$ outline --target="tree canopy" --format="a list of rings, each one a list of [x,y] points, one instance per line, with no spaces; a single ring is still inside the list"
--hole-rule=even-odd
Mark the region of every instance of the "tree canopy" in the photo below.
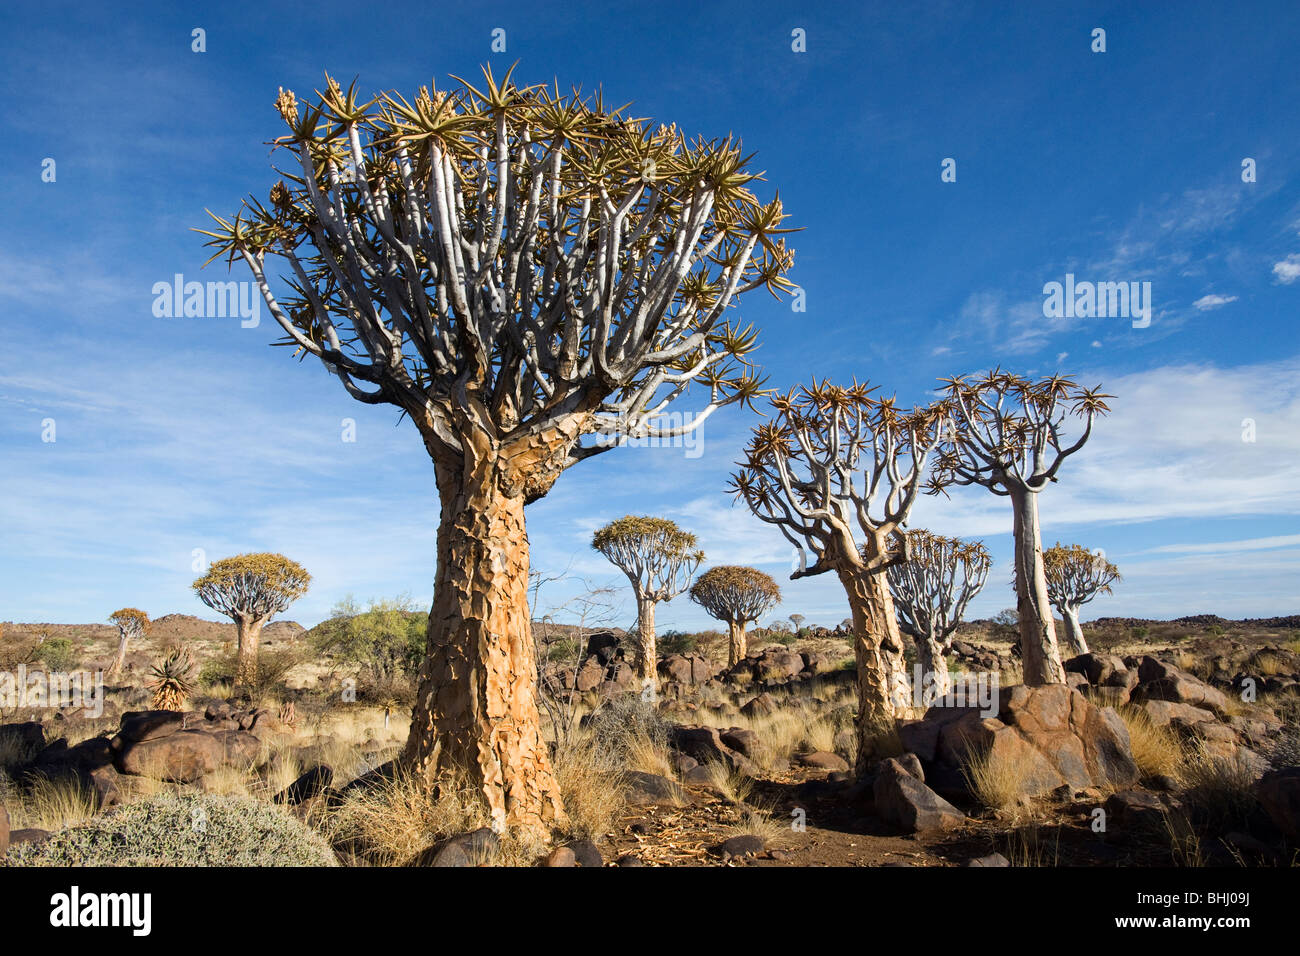
[[[727,317],[740,295],[764,287],[775,296],[794,287],[784,276],[793,261],[780,197],[762,204],[750,188],[760,177],[737,139],[690,140],[680,131],[606,107],[602,96],[496,79],[487,68],[480,86],[458,79],[451,90],[422,87],[412,101],[390,92],[365,101],[329,77],[313,103],[282,89],[275,104],[289,131],[273,143],[291,162],[264,202],[251,196],[231,219],[214,216],[215,228],[203,231],[218,257],[247,263],[288,346],[321,359],[356,400],[397,405],[413,418],[435,460],[465,455],[468,437],[485,433],[523,458],[518,471],[529,500],[544,495],[563,468],[616,445],[611,436],[665,438],[695,427],[717,407],[760,395],[763,385],[747,359],[756,342],[752,330]],[[707,404],[688,426],[665,425],[664,408],[695,382],[707,390]],[[287,265],[287,296],[272,292],[268,255]]]
[[[1102,556],[1077,544],[1065,546],[1058,542],[1053,547],[1044,550],[1044,566],[1050,598],[1055,605],[1076,608],[1100,595],[1113,593],[1112,585],[1122,579],[1118,568]]]
[[[741,566],[718,566],[710,569],[696,579],[689,592],[691,600],[700,605],[714,618],[731,623],[744,623],[756,621],[780,602],[780,588],[770,576],[754,568]]]
[[[638,592],[638,597],[652,601],[667,600],[684,590],[705,554],[698,549],[695,535],[681,529],[671,520],[657,517],[629,515],[614,521],[597,531],[593,537],[592,546],[623,571],[633,583]]]
[[[234,618],[242,616],[255,620],[265,619],[284,610],[307,591],[311,580],[310,574],[297,563],[278,553],[251,553],[214,561],[207,573],[193,582],[192,588],[203,603],[225,615]]]
[[[129,607],[117,610],[108,617],[108,621],[118,627],[120,631],[132,637],[139,636],[147,632],[151,622],[147,613],[137,608]]]
[[[893,398],[877,398],[868,384],[836,385],[823,381],[771,398],[772,418],[755,429],[739,471],[732,476],[731,488],[761,520],[775,525],[797,549],[804,563],[793,578],[849,567],[868,569],[905,559],[905,552],[894,554],[888,543],[907,517],[925,478],[927,460],[938,442],[944,408],[938,405],[902,410]],[[815,563],[806,566],[806,547],[814,551]]]

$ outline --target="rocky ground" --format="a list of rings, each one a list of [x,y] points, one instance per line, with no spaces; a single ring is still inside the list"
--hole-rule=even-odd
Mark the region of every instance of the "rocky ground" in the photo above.
[[[718,646],[708,634],[661,658],[658,706],[643,705],[620,632],[565,633],[566,654],[547,654],[543,675],[549,730],[564,729],[555,760],[575,827],[551,849],[502,845],[470,810],[443,794],[436,803],[404,789],[387,768],[405,735],[405,720],[393,705],[338,702],[339,666],[309,656],[302,628],[286,623],[269,632],[272,650],[297,650],[295,661],[253,699],[233,698],[219,679],[198,689],[183,713],[151,711],[142,672],[161,649],[179,639],[215,660],[229,651],[221,625],[172,617],[133,653],[124,680],[107,690],[104,715],[94,719],[46,708],[0,713],[0,846],[13,864],[60,857],[51,849],[125,805],[212,795],[268,805],[330,842],[343,863],[466,865],[481,862],[568,865],[878,866],[1131,865],[1291,865],[1300,846],[1300,647],[1294,619],[1242,622],[1192,618],[1169,622],[1106,620],[1085,628],[1094,652],[1068,661],[1069,684],[1030,690],[1019,685],[1011,637],[987,621],[965,626],[950,656],[954,673],[998,673],[1001,687],[991,707],[921,706],[867,745],[874,756],[860,776],[853,773],[855,693],[850,648],[842,633],[820,630],[758,642],[750,657],[730,669],[717,663]],[[117,634],[95,627],[46,630],[45,639],[64,637],[84,667],[110,660]],[[32,633],[33,625],[5,626],[6,641]]]

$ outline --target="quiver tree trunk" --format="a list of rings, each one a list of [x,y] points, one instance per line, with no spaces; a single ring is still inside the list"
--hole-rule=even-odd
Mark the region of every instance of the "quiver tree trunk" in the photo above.
[[[642,681],[643,686],[654,686],[656,678],[657,650],[656,641],[655,618],[656,602],[638,596],[637,645],[635,655],[635,664],[638,678]],[[646,685],[645,681],[651,681],[650,685]]]
[[[1055,627],[1045,576],[1036,494],[1021,487],[1012,486],[1011,495],[1014,511],[1015,579],[1024,683],[1031,686],[1065,682],[1065,675],[1056,638]]]
[[[729,647],[728,656],[728,667],[733,666],[746,657],[747,653],[747,639],[745,622],[729,621],[728,626]]]
[[[123,668],[129,641],[129,635],[124,631],[121,632],[117,653],[108,671],[108,675],[115,675],[121,672]]]
[[[857,733],[858,737],[857,770],[860,776],[875,753],[874,740],[893,729],[896,715],[907,699],[907,685],[902,649],[892,599],[887,588],[884,572],[840,571],[840,578],[848,597],[854,624],[854,645],[858,690]]]
[[[918,634],[915,638],[918,662],[921,670],[920,678],[924,682],[923,686],[928,697],[940,698],[946,696],[951,691],[952,683],[945,657],[945,644],[929,634]]]
[[[236,686],[251,688],[256,685],[258,672],[258,655],[261,633],[265,622],[265,618],[251,618],[245,615],[235,617],[237,636],[237,649],[235,682]]]
[[[1060,607],[1064,623],[1067,639],[1073,655],[1089,654],[1089,649],[1080,626],[1077,608],[1067,605]]]
[[[541,731],[537,697],[537,664],[531,633],[528,593],[529,552],[524,517],[524,497],[502,492],[491,455],[482,465],[462,472],[439,464],[436,468],[442,508],[438,537],[438,568],[433,605],[428,619],[427,648],[403,762],[434,784],[447,777],[461,776],[484,797],[494,830],[527,831],[542,838],[565,820],[559,789]]]

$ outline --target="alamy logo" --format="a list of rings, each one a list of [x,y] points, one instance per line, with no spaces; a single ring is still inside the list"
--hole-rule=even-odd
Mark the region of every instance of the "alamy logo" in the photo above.
[[[1073,273],[1067,273],[1064,283],[1052,281],[1043,285],[1043,316],[1050,318],[1131,318],[1133,328],[1147,328],[1151,323],[1152,285],[1151,281],[1135,282],[1106,282],[1076,281]]]
[[[151,291],[155,298],[152,307],[153,316],[161,318],[185,317],[204,318],[240,317],[242,328],[256,328],[260,322],[261,295],[254,288],[254,284],[247,281],[207,282],[185,281],[183,274],[175,274],[171,283],[161,281],[154,284]]]
[[[61,928],[94,927],[127,927],[132,929],[134,937],[150,936],[152,899],[150,893],[82,893],[75,884],[68,893],[56,893],[51,898],[50,925]]]
[[[52,672],[41,670],[28,671],[26,664],[19,664],[16,672],[0,671],[0,710],[50,707],[55,709],[82,708],[86,717],[99,718],[104,712],[103,671]]]

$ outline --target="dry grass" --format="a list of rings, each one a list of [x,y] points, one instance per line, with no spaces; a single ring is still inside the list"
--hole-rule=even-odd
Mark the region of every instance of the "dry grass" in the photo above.
[[[1016,826],[1006,833],[1003,853],[1012,867],[1056,867],[1060,865],[1060,826],[1049,828],[1037,825]]]
[[[96,815],[96,799],[93,793],[82,785],[75,777],[67,776],[52,778],[36,776],[21,794],[15,807],[11,824],[13,828],[36,828],[53,832],[83,823]]]
[[[1217,832],[1233,827],[1242,827],[1257,804],[1253,793],[1255,776],[1247,762],[1238,757],[1224,758],[1210,754],[1203,747],[1195,746],[1188,750],[1181,775],[1185,789],[1182,796],[1189,809],[1193,821]]]
[[[963,776],[972,795],[981,806],[996,810],[1008,809],[1017,806],[1029,777],[1030,768],[1026,763],[1009,759],[991,750],[979,753],[968,753],[961,767]]]
[[[715,789],[724,800],[738,805],[744,804],[753,791],[754,781],[747,775],[737,770],[731,769],[727,764],[720,761],[710,761],[704,764],[707,773],[708,785]]]
[[[1162,824],[1165,837],[1168,843],[1171,861],[1174,866],[1197,868],[1205,866],[1200,838],[1187,813],[1181,810],[1165,810],[1162,815]]]
[[[421,851],[442,839],[488,826],[490,821],[487,807],[478,792],[461,780],[447,779],[434,792],[422,778],[407,774],[399,774],[367,788],[354,791],[323,821],[322,830],[345,858],[355,865],[398,866],[405,864]]]
[[[1178,780],[1184,759],[1184,749],[1178,737],[1167,728],[1154,724],[1145,711],[1138,707],[1124,704],[1116,709],[1128,729],[1133,757],[1143,778],[1148,779],[1159,776],[1166,776]]]
[[[770,808],[761,806],[746,806],[742,808],[739,822],[728,827],[727,836],[754,836],[763,840],[765,846],[770,846],[780,841],[790,833],[790,829],[775,818]]]
[[[577,838],[595,840],[610,831],[615,820],[626,805],[621,784],[622,772],[604,753],[587,740],[559,749],[554,762],[554,768],[560,787],[564,806],[570,820],[570,833]]]

